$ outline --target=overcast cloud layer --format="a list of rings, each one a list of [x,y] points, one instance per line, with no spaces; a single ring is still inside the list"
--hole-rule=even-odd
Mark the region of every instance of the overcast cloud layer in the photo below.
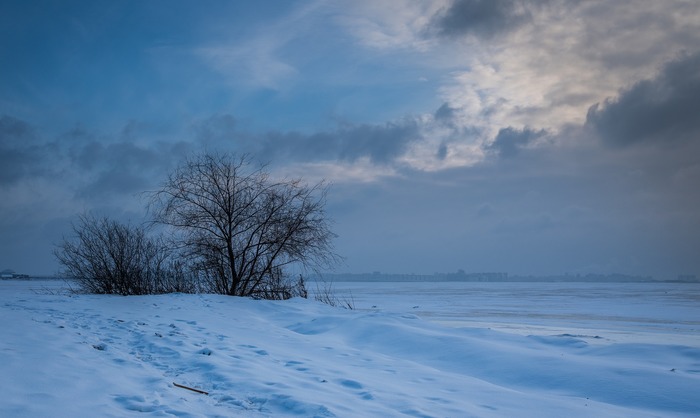
[[[700,117],[700,5],[695,1],[458,0],[285,2],[159,1],[140,3],[98,1],[40,2],[5,1],[0,27],[0,267],[37,275],[57,272],[52,245],[70,233],[70,222],[85,210],[136,222],[144,221],[142,191],[152,190],[183,157],[202,150],[251,153],[281,176],[302,176],[311,181],[330,179],[329,213],[335,220],[336,248],[347,260],[338,270],[431,273],[437,271],[505,271],[513,274],[624,273],[673,278],[678,274],[700,274]]]

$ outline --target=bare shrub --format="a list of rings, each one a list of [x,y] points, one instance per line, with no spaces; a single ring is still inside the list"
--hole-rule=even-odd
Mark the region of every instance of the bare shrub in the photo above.
[[[349,298],[340,298],[335,295],[332,284],[321,279],[316,281],[316,290],[314,294],[314,298],[315,300],[334,307],[340,307],[351,310],[355,309],[354,299],[351,294]]]
[[[77,225],[73,225],[74,237],[59,244],[54,253],[60,263],[65,269],[64,275],[75,280],[80,291],[88,293],[105,294],[135,295],[193,291],[194,287],[188,280],[184,270],[169,258],[170,254],[162,239],[149,237],[143,228],[117,222],[104,217],[98,218],[88,215],[82,215]]]

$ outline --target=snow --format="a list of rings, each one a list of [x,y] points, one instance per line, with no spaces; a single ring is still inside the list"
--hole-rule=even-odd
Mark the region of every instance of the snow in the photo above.
[[[700,415],[700,285],[660,284],[588,284],[336,283],[337,295],[354,299],[356,311],[334,308],[311,300],[261,301],[213,295],[169,295],[129,297],[69,294],[57,289],[57,282],[0,280],[0,310],[4,323],[0,333],[0,417],[70,417],[93,416],[265,417],[272,416],[331,417],[591,417],[688,417]],[[208,396],[177,387],[174,383],[206,391]]]

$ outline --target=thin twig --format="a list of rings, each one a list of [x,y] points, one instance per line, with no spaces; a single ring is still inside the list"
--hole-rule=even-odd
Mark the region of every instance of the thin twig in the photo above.
[[[210,394],[208,392],[190,387],[173,382],[173,385],[177,387],[185,389],[198,393],[206,395]]]

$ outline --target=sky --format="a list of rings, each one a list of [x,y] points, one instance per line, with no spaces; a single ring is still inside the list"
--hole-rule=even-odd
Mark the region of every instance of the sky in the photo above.
[[[544,275],[619,273],[674,278],[679,274],[700,274],[700,3],[694,0],[646,1],[506,0],[204,1],[2,1],[0,32],[0,268],[30,274],[55,274],[60,268],[53,255],[54,245],[71,236],[71,224],[85,211],[139,224],[146,219],[143,191],[155,190],[185,156],[203,152],[249,153],[278,176],[331,182],[326,211],[334,223],[336,251],[345,258],[338,272],[432,273],[457,271]]]

